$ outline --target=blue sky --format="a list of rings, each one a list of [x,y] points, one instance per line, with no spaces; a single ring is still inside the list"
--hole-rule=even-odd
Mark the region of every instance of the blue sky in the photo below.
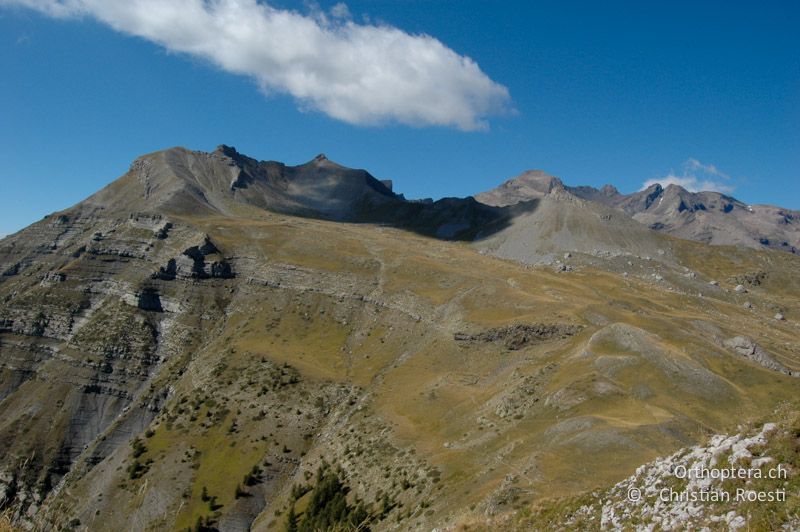
[[[253,157],[299,164],[322,152],[344,165],[366,168],[378,178],[391,179],[407,197],[463,196],[480,192],[528,169],[541,168],[573,185],[611,183],[628,193],[653,180],[676,180],[694,187],[727,189],[744,201],[800,208],[800,4],[793,2],[516,2],[419,0],[362,0],[345,4],[271,1],[270,29],[287,22],[286,54],[265,50],[264,41],[236,34],[236,45],[219,52],[203,16],[177,29],[92,7],[98,0],[67,0],[83,9],[83,17],[54,0],[0,0],[0,234],[13,232],[49,213],[76,203],[126,171],[136,155],[176,145],[207,151],[224,142]],[[332,91],[343,75],[358,78],[361,66],[399,75],[419,70],[416,86],[378,80],[374,90]],[[310,45],[306,57],[287,66],[281,58]],[[302,32],[323,29],[318,50]],[[211,47],[188,53],[174,50],[197,49],[197,34]],[[387,35],[399,36],[399,45],[382,47]],[[330,54],[355,57],[351,63]],[[342,37],[347,23],[356,29]]]

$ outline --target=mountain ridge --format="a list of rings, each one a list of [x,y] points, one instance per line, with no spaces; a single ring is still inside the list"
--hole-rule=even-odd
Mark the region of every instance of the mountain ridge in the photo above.
[[[800,212],[771,205],[750,205],[728,195],[712,191],[692,192],[678,185],[670,184],[665,187],[657,183],[637,192],[622,194],[613,185],[607,184],[599,189],[588,186],[567,186],[558,178],[541,171],[527,171],[495,188],[476,195],[479,200],[491,205],[508,206],[545,196],[555,189],[563,190],[582,199],[616,209],[654,230],[682,238],[714,245],[740,245],[752,248],[770,248],[795,254],[800,253]]]
[[[508,225],[516,215],[531,208],[531,201],[565,193],[597,205],[613,208],[652,230],[678,237],[714,245],[738,245],[753,248],[770,248],[800,254],[800,212],[770,205],[749,205],[731,196],[715,192],[691,192],[673,183],[664,188],[659,184],[628,194],[622,194],[610,183],[600,188],[567,185],[560,179],[541,170],[528,170],[493,189],[463,198],[443,198],[439,200],[408,200],[401,194],[394,193],[394,180],[379,180],[365,170],[347,168],[320,154],[305,163],[293,167],[277,161],[259,161],[223,144],[211,152],[193,151],[179,146],[136,157],[127,173],[72,208],[123,210],[130,212],[149,212],[163,209],[174,212],[231,213],[244,206],[287,214],[350,222],[387,223],[442,238],[461,240],[487,236]]]
[[[508,214],[503,210],[477,203],[471,198],[445,198],[435,201],[410,201],[392,191],[389,182],[378,180],[365,170],[348,168],[330,160],[322,154],[307,162],[296,166],[288,166],[278,161],[258,161],[240,153],[230,146],[221,145],[212,152],[193,151],[182,147],[169,148],[139,157],[131,165],[129,171],[99,191],[71,208],[90,211],[105,210],[133,213],[163,211],[181,214],[202,212],[211,213],[234,214],[242,209],[255,208],[271,212],[344,222],[365,223],[385,223],[437,237],[456,240],[470,238],[479,230],[502,225]]]

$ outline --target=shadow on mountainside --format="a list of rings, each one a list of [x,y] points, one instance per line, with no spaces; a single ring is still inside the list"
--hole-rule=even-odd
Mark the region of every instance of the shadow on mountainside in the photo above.
[[[517,216],[535,211],[541,201],[537,199],[506,207],[496,207],[483,204],[471,197],[465,198],[446,198],[433,202],[400,201],[395,204],[387,204],[363,210],[356,223],[371,223],[389,226],[442,240],[457,241],[478,241],[489,237],[509,227]]]

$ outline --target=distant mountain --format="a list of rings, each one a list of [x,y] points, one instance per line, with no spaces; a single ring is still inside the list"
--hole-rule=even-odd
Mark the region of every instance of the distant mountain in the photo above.
[[[509,206],[535,199],[541,199],[556,190],[593,203],[620,210],[639,222],[654,230],[682,238],[714,245],[735,245],[753,248],[771,248],[794,253],[800,252],[800,212],[769,205],[748,205],[732,197],[716,192],[692,192],[673,184],[663,187],[656,183],[644,190],[630,194],[621,194],[614,186],[606,185],[600,189],[586,186],[566,186],[557,178],[535,169],[505,182],[496,188],[476,195],[476,199],[488,205]]]
[[[611,192],[607,193],[600,192],[588,193],[586,187],[573,189],[575,194],[622,210],[653,229],[683,238],[715,245],[739,245],[756,248],[767,247],[795,253],[800,250],[800,212],[769,205],[748,205],[732,197],[716,192],[691,192],[673,183],[664,188],[657,183],[646,189],[629,195]]]
[[[523,191],[530,194],[534,199],[506,206],[514,214],[506,227],[480,238],[476,245],[495,255],[528,263],[547,262],[559,259],[565,253],[578,253],[601,256],[616,255],[627,255],[668,260],[671,256],[669,239],[632,219],[628,214],[603,204],[582,199],[573,194],[556,179],[549,176],[529,174],[524,184],[518,188],[510,187],[498,194],[493,194],[493,200],[504,205]],[[483,201],[488,195],[478,195]]]
[[[339,220],[349,220],[358,217],[359,209],[398,201],[397,196],[385,185],[365,171],[345,168],[320,155],[303,165],[291,166],[272,161],[258,161],[237,152],[234,148],[223,145],[210,153],[173,148],[142,156],[135,160],[127,173],[84,202],[83,206],[115,211],[194,213],[200,212],[230,214],[243,205],[269,210]]]
[[[533,199],[538,199],[547,195],[555,189],[564,190],[565,188],[561,180],[540,170],[529,170],[517,177],[509,180],[494,189],[475,195],[475,199],[484,204],[496,206],[508,206]]]
[[[92,212],[202,214],[236,215],[253,208],[274,212],[336,221],[386,223],[445,239],[469,239],[480,229],[500,223],[507,216],[503,210],[479,203],[472,198],[447,198],[437,201],[409,201],[391,190],[391,181],[380,181],[364,170],[347,168],[329,160],[322,154],[305,164],[292,166],[273,161],[258,161],[239,153],[233,147],[222,145],[211,153],[174,148],[148,154],[135,160],[126,174],[76,206],[76,210]]]

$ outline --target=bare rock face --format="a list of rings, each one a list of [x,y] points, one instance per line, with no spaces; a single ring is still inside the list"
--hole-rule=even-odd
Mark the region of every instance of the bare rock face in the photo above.
[[[21,264],[18,262],[5,267],[7,268],[2,272],[2,276],[8,277],[13,276],[18,274],[21,267]]]
[[[216,247],[206,235],[201,243],[187,248],[177,257],[171,258],[152,275],[153,279],[172,280],[177,278],[186,279],[206,279],[211,278],[230,279],[235,276],[232,267],[221,255]]]
[[[229,264],[219,257],[219,252],[212,242],[206,236],[204,242],[198,246],[193,246],[184,250],[177,263],[177,274],[187,277],[204,278],[232,278],[233,274]]]
[[[153,288],[146,288],[137,294],[137,307],[140,309],[149,311],[162,312],[163,310],[160,297],[157,290]]]
[[[776,361],[765,351],[751,339],[743,336],[737,336],[725,341],[724,345],[739,355],[768,369],[791,376],[800,376],[792,372]]]
[[[730,280],[732,284],[754,287],[760,286],[768,277],[768,272],[760,270],[759,271],[749,272],[732,277]]]
[[[51,271],[46,273],[42,278],[42,284],[45,285],[64,282],[66,279],[66,274],[62,272],[55,271]]]
[[[530,325],[518,324],[501,328],[495,328],[475,334],[471,334],[460,332],[454,335],[455,341],[494,342],[502,342],[507,350],[517,350],[533,343],[556,339],[565,339],[578,333],[583,327],[579,325],[569,324],[536,324]]]

